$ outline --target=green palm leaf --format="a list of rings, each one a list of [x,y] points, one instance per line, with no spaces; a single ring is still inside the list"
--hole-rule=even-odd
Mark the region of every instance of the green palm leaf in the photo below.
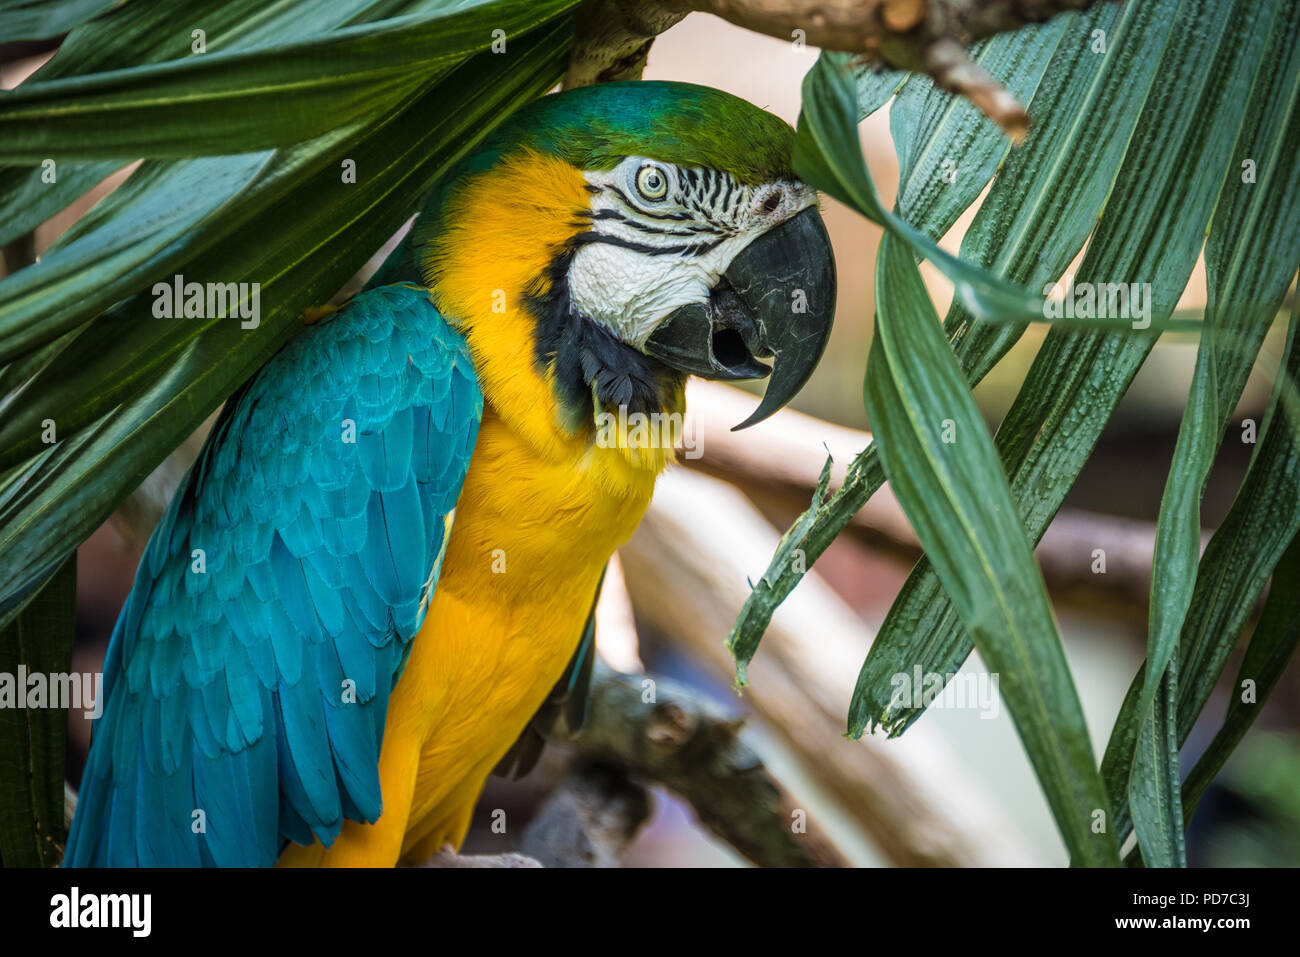
[[[1117,848],[1109,831],[1094,828],[1094,810],[1104,806],[1104,792],[1090,745],[1087,729],[1043,585],[992,444],[908,251],[897,238],[887,235],[880,249],[877,269],[876,334],[868,361],[865,398],[887,476],[961,618],[999,684],[1068,848],[1079,860],[1094,865],[1118,864]]]
[[[1057,277],[1092,232],[1078,281],[1145,280],[1151,282],[1153,313],[1148,330],[1051,330],[995,441],[1018,509],[1033,542],[1042,536],[1114,410],[1186,285],[1210,217],[1219,244],[1206,253],[1232,263],[1231,294],[1208,322],[1200,351],[1228,376],[1208,405],[1229,415],[1297,261],[1297,212],[1289,185],[1299,179],[1288,165],[1300,152],[1289,144],[1299,112],[1288,98],[1294,7],[1255,0],[1223,4],[1172,1],[1095,10],[1063,27],[1053,21],[1032,38],[1024,30],[1013,38],[1040,61],[1007,55],[1004,80],[1031,100],[1037,123],[1027,143],[1007,156],[962,245],[962,260],[1032,288]],[[1190,727],[1223,665],[1203,675],[1199,646],[1184,639],[1179,676],[1197,691],[1192,695],[1172,676],[1126,702],[1107,760],[1111,829],[1127,834],[1130,802],[1137,802],[1150,863],[1183,862],[1178,787],[1177,736],[1165,724],[1149,727],[1138,750],[1138,713]],[[927,554],[910,576],[872,645],[850,707],[849,731],[856,736],[877,723],[896,735],[923,712],[923,707],[893,701],[892,677],[919,665],[924,673],[953,674],[975,647],[957,603]],[[936,98],[922,111],[910,79],[890,113],[900,154],[900,206],[924,233],[942,235],[983,185],[997,150],[952,118],[961,110]],[[741,667],[753,656],[774,607],[882,482],[874,445],[854,463],[836,495],[818,497],[792,528],[737,620],[730,641]],[[1217,559],[1230,545],[1206,553],[1190,616],[1204,631],[1231,615],[1239,626],[1293,529],[1285,522],[1243,574]],[[977,383],[1024,329],[1022,317],[971,315],[960,284],[945,327],[968,382]],[[940,188],[944,158],[967,156],[976,175],[962,189]],[[859,164],[843,146],[804,166],[812,177],[846,177],[832,167]],[[1181,597],[1152,596],[1180,625],[1195,579],[1182,560]],[[1270,174],[1247,191],[1219,189],[1239,176],[1246,142],[1258,168]],[[1255,508],[1277,511],[1281,501],[1258,493],[1243,503],[1237,527],[1256,529],[1262,522]],[[863,214],[904,235],[863,189],[839,189]],[[1258,467],[1285,487],[1294,467],[1279,450]],[[1179,461],[1206,468],[1215,441],[1186,444]],[[1179,527],[1181,547],[1195,567],[1199,517]],[[1194,508],[1203,488],[1174,469],[1179,496]],[[1108,45],[1104,56],[1079,56],[1093,30],[1102,30]],[[1225,634],[1210,642],[1213,656],[1226,654],[1233,640]]]
[[[506,36],[519,34],[567,10],[576,0],[483,0],[477,5],[350,26],[271,47],[197,54],[186,59],[30,83],[0,96],[0,163],[39,163],[48,158],[121,159],[229,154],[292,144],[387,112],[466,55],[491,47],[498,29]]]

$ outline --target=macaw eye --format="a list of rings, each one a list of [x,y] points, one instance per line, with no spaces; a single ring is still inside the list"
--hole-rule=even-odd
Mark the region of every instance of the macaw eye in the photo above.
[[[636,181],[636,187],[639,194],[644,198],[651,201],[661,200],[667,195],[668,183],[666,175],[659,167],[647,164],[641,167],[637,174]]]

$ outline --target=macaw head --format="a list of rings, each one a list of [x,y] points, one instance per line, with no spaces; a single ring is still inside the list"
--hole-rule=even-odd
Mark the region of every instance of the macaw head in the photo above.
[[[592,413],[620,408],[645,413],[678,408],[686,375],[725,380],[771,378],[758,408],[739,428],[759,421],[787,403],[809,379],[828,342],[835,301],[835,266],[814,190],[796,177],[791,167],[793,132],[786,122],[736,97],[714,89],[668,81],[603,84],[543,97],[518,112],[450,177],[414,234],[415,255],[443,313],[465,329],[491,401],[528,400],[526,383],[503,360],[511,355],[517,370],[521,335],[531,344],[533,373],[544,381],[570,431],[592,422]]]

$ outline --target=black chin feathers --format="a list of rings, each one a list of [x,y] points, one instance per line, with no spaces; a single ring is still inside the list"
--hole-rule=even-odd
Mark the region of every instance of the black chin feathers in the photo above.
[[[572,254],[570,250],[552,262],[550,288],[545,295],[528,299],[528,306],[535,318],[535,360],[542,369],[552,368],[555,391],[566,421],[574,425],[584,422],[593,425],[597,404],[602,412],[620,409],[648,414],[666,409],[681,384],[681,376],[657,360],[637,351],[600,323],[581,314],[573,304],[567,284],[568,267]]]

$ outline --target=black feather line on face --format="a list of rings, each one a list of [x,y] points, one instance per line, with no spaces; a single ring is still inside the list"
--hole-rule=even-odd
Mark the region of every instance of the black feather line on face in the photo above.
[[[566,425],[576,427],[585,422],[594,433],[596,404],[604,411],[616,412],[621,405],[630,414],[638,411],[646,415],[669,408],[685,378],[657,360],[636,350],[600,323],[581,314],[572,302],[566,277],[576,246],[570,246],[549,266],[551,284],[547,295],[528,298],[527,305],[535,320],[534,358],[540,370],[553,369],[553,383]]]
[[[715,208],[718,206],[718,202],[726,177],[719,173],[713,170],[712,175],[714,178],[712,190],[707,201],[708,206]]]
[[[691,219],[690,214],[683,212],[656,212],[642,208],[636,204],[623,191],[613,184],[608,184],[598,188],[615,194],[626,208],[638,215],[655,219],[682,221]]]
[[[655,246],[641,243],[593,230],[578,234],[572,241],[575,246],[598,244],[614,245],[652,256],[663,255],[684,255],[688,256],[701,255],[711,251],[725,241],[727,235],[719,236],[713,240],[667,246]]]
[[[679,237],[690,237],[705,233],[713,234],[717,232],[710,227],[699,225],[686,225],[679,228],[662,228],[627,217],[613,209],[606,208],[594,212],[590,217],[592,221],[610,221],[620,223],[640,232],[656,235]]]

